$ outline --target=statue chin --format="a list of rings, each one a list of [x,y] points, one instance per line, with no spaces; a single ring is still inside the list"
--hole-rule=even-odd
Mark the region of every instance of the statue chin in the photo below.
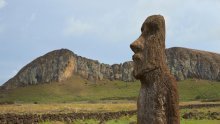
[[[142,79],[140,78],[144,77],[144,75],[152,71],[159,69],[159,67],[151,67],[153,68],[140,69],[142,70],[134,69],[133,72],[133,76],[137,79]]]
[[[137,79],[141,79],[142,75],[143,77],[143,72],[141,71],[134,70],[133,72],[133,76]]]

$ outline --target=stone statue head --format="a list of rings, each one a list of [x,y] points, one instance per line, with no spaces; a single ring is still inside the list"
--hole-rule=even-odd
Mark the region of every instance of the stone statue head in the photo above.
[[[134,69],[133,74],[136,79],[140,79],[142,77],[147,73],[156,69],[165,67],[164,66],[166,61],[165,56],[165,21],[162,15],[154,15],[153,16],[149,16],[145,21],[142,26],[141,31],[142,32],[138,39],[133,42],[130,46],[130,47],[134,53],[134,56],[133,54],[132,58],[134,62]]]

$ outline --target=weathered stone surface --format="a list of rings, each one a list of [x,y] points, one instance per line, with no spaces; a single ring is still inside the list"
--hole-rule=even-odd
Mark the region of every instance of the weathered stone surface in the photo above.
[[[131,111],[123,111],[113,112],[109,112],[85,113],[63,113],[45,114],[33,114],[29,113],[25,114],[15,114],[11,113],[5,114],[0,113],[0,124],[38,124],[47,121],[59,121],[67,123],[72,123],[76,121],[76,120],[93,119],[97,120],[104,123],[106,121],[110,120],[117,119],[124,116],[131,116],[137,113],[136,112],[135,110]]]
[[[165,22],[163,16],[159,15],[154,15],[147,18],[143,24],[141,29],[142,33],[139,38],[130,45],[131,49],[135,53],[132,57],[134,64],[134,69],[133,74],[135,78],[141,81],[141,86],[137,104],[137,124],[180,124],[179,113],[179,106],[178,97],[177,84],[173,76],[171,75],[166,63],[165,46]]]
[[[57,50],[50,52],[43,56],[38,58],[23,68],[19,72],[15,77],[11,79],[3,85],[6,87],[15,87],[25,85],[44,83],[55,81],[61,81],[66,79],[72,74],[77,74],[81,76],[86,79],[95,81],[100,80],[107,79],[112,80],[133,81],[135,80],[132,74],[133,70],[133,61],[124,62],[123,64],[117,64],[111,65],[100,63],[97,61],[78,56],[69,50],[65,49],[60,49],[62,50]],[[220,80],[220,55],[215,53],[208,52],[178,47],[173,47],[175,48],[166,49],[167,63],[170,69],[172,74],[174,75],[177,80],[183,80],[187,78],[195,78],[211,80]],[[64,65],[69,62],[67,69]],[[66,70],[65,72],[61,70]]]
[[[7,89],[14,88],[20,86],[30,85],[42,83],[47,83],[51,82],[56,81],[58,82],[63,81],[71,77],[76,67],[75,65],[76,63],[76,59],[71,51],[64,49],[60,49],[62,50],[57,50],[50,52],[43,56],[38,58],[27,65],[20,70],[17,75],[8,81],[2,86]]]
[[[35,84],[66,80],[70,77],[75,74],[79,75],[86,79],[93,81],[103,80],[104,79],[115,80],[130,81],[134,81],[135,79],[132,74],[133,70],[133,61],[128,61],[121,64],[116,64],[110,65],[97,62],[99,61],[89,59],[79,56],[78,56],[69,50],[65,49],[60,49],[62,50],[57,50],[50,52],[43,56],[38,58],[27,65],[21,69],[17,75],[5,83],[3,88],[11,88],[19,86],[31,85]],[[170,69],[172,74],[174,75],[177,80],[183,80],[187,78],[195,78],[211,80],[220,80],[220,54],[190,49],[177,47],[166,49],[167,64]]]
[[[93,81],[101,80],[105,79],[114,80],[133,81],[134,81],[134,77],[132,75],[133,68],[133,64],[130,60],[130,62],[126,62],[122,64],[115,64],[111,65],[100,63],[97,61],[85,58],[78,56],[77,57],[77,67],[75,71],[76,73],[77,74],[81,76],[86,79]]]
[[[220,81],[220,54],[213,53],[204,51],[190,49],[177,47],[175,47],[166,50],[167,59],[167,63],[170,69],[172,74],[174,74],[175,78],[178,80],[183,80],[187,78],[194,78],[212,80],[216,80]]]
[[[21,86],[31,85],[43,83],[58,82],[64,81],[73,76],[74,75],[79,75],[83,78],[92,81],[96,81],[106,79],[113,80],[134,81],[134,77],[132,75],[133,67],[132,62],[126,62],[122,64],[118,64],[110,65],[97,62],[99,61],[89,59],[79,56],[78,56],[69,50],[65,49],[60,49],[62,50],[57,50],[50,52],[43,56],[38,58],[27,65],[20,70],[17,75],[5,83],[3,86],[4,89],[8,89],[15,88]]]

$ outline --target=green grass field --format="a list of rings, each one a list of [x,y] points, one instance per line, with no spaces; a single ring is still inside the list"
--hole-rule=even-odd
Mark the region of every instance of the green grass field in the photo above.
[[[15,113],[19,114],[26,113],[36,113],[40,114],[47,113],[58,113],[81,112],[100,112],[117,111],[136,110],[136,101],[138,94],[140,86],[140,82],[136,81],[137,82],[108,81],[88,82],[88,81],[76,76],[69,80],[61,83],[56,83],[37,85],[19,88],[5,92],[0,92],[0,102],[18,103],[17,104],[7,105],[0,105],[0,113]],[[180,105],[195,104],[201,104],[202,102],[197,101],[205,101],[220,100],[220,82],[215,82],[203,80],[188,79],[183,81],[178,82],[177,81],[180,95]],[[126,116],[119,119],[106,121],[105,124],[136,124],[136,116]],[[219,124],[220,122],[219,120],[189,120],[181,119],[181,124]],[[216,112],[220,111],[220,107],[215,107],[211,108],[191,109],[181,109],[181,115],[186,112],[204,112],[206,113],[211,111]],[[100,122],[97,120],[92,119],[90,120],[76,120],[73,124],[96,124]],[[51,122],[44,122],[41,124],[62,124],[65,122]]]
[[[220,122],[217,120],[181,120],[181,122],[179,123],[184,124],[219,124]],[[122,118],[118,120],[111,120],[105,123],[106,124],[128,124],[133,122],[133,124],[137,124],[134,122],[136,122],[136,118],[129,118],[123,117],[125,118]],[[86,124],[86,123],[89,124],[98,124],[98,122],[94,120],[90,120],[90,122],[85,122],[83,123],[83,121],[74,122],[74,124]]]
[[[185,101],[202,100],[210,100],[215,99],[220,100],[220,82],[216,82],[212,81],[202,80],[189,79],[187,80],[186,80],[178,82],[179,91],[180,97],[180,101]]]
[[[104,123],[106,124],[136,124],[136,117],[125,117],[121,118],[117,120],[111,120]],[[216,120],[181,120],[180,123],[183,124],[219,124],[220,122],[220,121]],[[90,119],[92,120],[78,120],[72,123],[75,124],[99,124],[100,122],[96,120]],[[40,123],[43,124],[66,124],[62,122],[42,122],[44,123]]]
[[[61,83],[56,83],[37,85],[25,87],[18,88],[13,90],[7,91],[7,93],[0,93],[0,102],[5,102],[26,103],[62,103],[77,102],[86,101],[92,103],[105,100],[136,100],[139,92],[140,84],[138,81],[134,82],[110,81],[89,82],[77,76],[72,79]],[[220,86],[220,82],[212,82],[204,80],[196,80],[191,79],[187,80],[178,82],[179,91],[180,95],[180,101],[206,100],[209,99],[220,99],[220,91],[219,93]]]
[[[17,114],[29,114],[27,113],[39,114],[39,115],[48,113],[52,114],[69,113],[75,112],[82,113],[80,112],[86,113],[90,113],[90,112],[94,113],[111,112],[125,111],[136,110],[136,103],[97,103],[93,104],[89,103],[59,103],[55,104],[51,103],[52,104],[20,104],[4,105],[0,105],[0,114],[16,113]],[[200,108],[181,109],[180,112],[181,120],[181,124],[219,124],[220,120],[214,119],[215,120],[210,119],[208,121],[206,117],[201,120],[197,120],[183,119],[182,117],[185,113],[194,112],[211,113],[216,112],[220,112],[220,106],[218,107],[212,107],[208,108],[204,107]],[[127,124],[131,123],[132,124],[136,124],[136,119],[137,119],[136,115],[132,115],[134,116],[123,116],[118,119],[109,120],[104,123],[107,124]],[[97,124],[101,121],[94,119],[85,119],[81,120],[74,120],[73,124]],[[64,124],[64,122],[60,122],[46,121],[47,122],[42,122],[42,124]],[[193,102],[185,102],[184,105],[191,104],[203,104],[204,103]]]
[[[119,118],[121,119],[114,120],[110,120],[104,123],[105,124],[135,124],[138,122],[136,121],[137,117],[135,116],[127,116],[123,117]],[[219,120],[187,120],[181,119],[180,123],[183,124],[219,124],[220,122]],[[92,119],[88,120],[77,120],[72,123],[73,124],[99,124],[100,122],[100,121]],[[65,124],[62,122],[48,122],[50,121],[41,123],[42,124]]]
[[[210,120],[204,119],[200,120],[184,119],[182,117],[183,114],[187,112],[191,112],[195,111],[200,112],[220,112],[220,107],[213,107],[209,108],[201,108],[185,109],[181,109],[180,112],[181,118],[180,123],[183,124],[220,124],[220,120],[216,120],[208,119]],[[124,116],[118,119],[116,119],[110,120],[105,122],[104,124],[136,124],[137,122],[137,116],[135,115],[131,116]],[[77,120],[72,123],[74,124],[98,124],[101,122],[99,121],[94,119],[91,119],[87,120]],[[65,124],[62,122],[53,122],[47,121],[49,122],[44,122],[41,124]],[[123,108],[124,105],[117,104]],[[110,104],[109,106],[111,106]]]

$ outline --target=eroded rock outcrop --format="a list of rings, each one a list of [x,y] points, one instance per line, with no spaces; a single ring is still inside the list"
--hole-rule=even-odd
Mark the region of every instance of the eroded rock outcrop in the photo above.
[[[60,50],[56,50],[48,53],[36,59],[24,67],[19,71],[17,75],[8,81],[2,86],[6,88],[7,89],[14,88],[20,86],[30,85],[42,83],[47,83],[55,81],[58,82],[66,80],[66,79],[71,77],[76,67],[76,59],[74,55],[70,50],[62,49]]]
[[[167,62],[168,65],[172,74],[174,74],[175,78],[178,80],[183,80],[189,78],[194,78],[210,80],[216,80],[220,81],[220,54],[213,53],[204,51],[190,49],[177,47],[175,47],[166,50]]]
[[[49,82],[66,80],[74,74],[77,74],[81,76],[85,79],[94,81],[106,79],[112,80],[133,81],[136,79],[132,76],[133,68],[133,61],[128,61],[121,64],[117,64],[111,65],[100,63],[97,61],[89,59],[79,56],[75,54],[71,51],[66,49],[60,49],[62,50],[57,50],[50,52],[43,56],[38,58],[27,65],[20,70],[17,75],[8,81],[3,85],[6,88],[11,88],[19,86],[23,86],[33,84],[45,83]],[[183,80],[187,78],[195,78],[211,80],[220,80],[220,54],[212,53],[203,51],[195,50],[184,48],[174,47],[176,48],[172,48],[166,49],[167,63],[171,71],[174,75],[177,80]]]
[[[61,50],[56,50],[48,53],[36,59],[21,69],[16,76],[6,82],[3,86],[4,89],[8,89],[15,88],[21,86],[31,85],[43,83],[58,82],[64,81],[73,76],[74,75],[78,75],[85,79],[92,81],[96,81],[106,79],[113,80],[134,81],[134,79],[132,75],[133,67],[133,66],[132,62],[126,62],[122,64],[118,64],[110,65],[97,62],[99,61],[89,59],[79,56],[78,56],[71,51],[66,49],[59,49]]]
[[[91,81],[104,80],[102,79],[117,80],[130,81],[134,81],[134,77],[132,75],[133,68],[133,64],[131,61],[125,62],[121,64],[115,64],[111,65],[100,63],[97,61],[89,59],[83,57],[77,56],[77,67],[75,70],[76,74],[80,75],[81,76],[86,79],[90,80]]]

